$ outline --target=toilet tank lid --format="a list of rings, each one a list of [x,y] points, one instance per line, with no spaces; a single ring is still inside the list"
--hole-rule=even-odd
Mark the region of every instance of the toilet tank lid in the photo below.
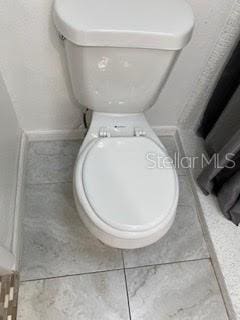
[[[192,11],[189,5],[183,0],[55,0],[54,7],[54,18],[55,24],[60,33],[67,39],[76,44],[82,46],[101,46],[139,48],[145,48],[169,50],[181,50],[190,40],[194,24],[194,19]]]

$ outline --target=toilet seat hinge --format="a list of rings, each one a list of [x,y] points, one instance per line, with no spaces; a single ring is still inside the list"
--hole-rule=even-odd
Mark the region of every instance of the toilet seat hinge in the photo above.
[[[102,138],[106,138],[111,137],[111,133],[109,128],[105,127],[101,127],[99,130],[99,137]],[[146,136],[146,132],[141,128],[134,128],[134,136],[137,137],[142,137]],[[125,132],[124,136],[127,136],[128,136]],[[123,136],[123,131],[122,134]]]
[[[101,127],[99,131],[99,137],[104,138],[111,137],[110,130],[106,127]]]
[[[146,136],[146,132],[141,128],[135,128],[134,131],[134,135],[137,137],[142,137]]]

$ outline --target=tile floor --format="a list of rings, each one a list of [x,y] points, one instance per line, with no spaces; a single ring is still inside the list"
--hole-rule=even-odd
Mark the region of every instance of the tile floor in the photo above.
[[[178,170],[180,185],[180,198],[175,223],[167,235],[154,245],[139,250],[120,250],[107,247],[94,238],[86,229],[79,218],[75,208],[72,192],[72,178],[73,166],[81,141],[70,141],[58,142],[34,142],[29,144],[26,193],[26,214],[24,220],[24,244],[19,297],[18,320],[69,320],[167,320],[224,320],[228,319],[220,290],[211,263],[198,218],[194,199],[185,169]],[[178,150],[173,137],[161,137],[162,141],[168,149],[171,156]]]

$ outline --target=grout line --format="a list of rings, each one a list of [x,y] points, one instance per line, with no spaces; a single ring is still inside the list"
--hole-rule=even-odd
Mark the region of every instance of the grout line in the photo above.
[[[124,257],[123,250],[121,250],[122,259],[123,263],[123,266],[124,270],[123,268],[125,283],[126,292],[127,298],[128,308],[129,316],[129,320],[131,320],[132,316],[131,318],[131,313],[130,302],[129,295],[128,286],[126,273],[125,262]]]
[[[69,274],[65,275],[55,276],[40,278],[33,279],[23,280],[20,279],[20,283],[24,283],[38,281],[56,279],[58,279],[77,276],[87,275],[110,272],[125,270],[136,269],[151,267],[157,266],[158,267],[168,265],[178,264],[183,263],[194,262],[210,260],[210,258],[209,257],[205,257],[203,258],[188,260],[182,260],[173,262],[159,263],[147,265],[143,265],[130,267],[126,267],[125,264],[124,260],[123,259],[124,265],[123,263],[123,268],[110,269],[104,270],[95,271],[72,274]],[[20,275],[21,277],[21,272]]]
[[[194,259],[188,260],[182,260],[171,262],[162,263],[158,263],[146,265],[137,266],[129,267],[123,267],[127,270],[137,269],[141,268],[154,267],[159,267],[169,265],[179,264],[184,263],[196,262],[210,260],[210,258],[209,257],[205,257],[203,258]]]
[[[123,270],[123,268],[118,268],[114,269],[100,270],[87,272],[79,273],[69,274],[65,275],[55,276],[39,278],[23,280],[20,279],[20,283],[24,283],[38,281],[49,280],[54,279],[58,279],[70,277],[81,276],[88,275],[92,275],[102,273],[110,272],[119,271]],[[21,273],[20,276],[21,278]]]
[[[213,263],[211,256],[210,258],[210,262],[213,270],[214,276],[215,274],[216,281],[218,285],[222,299],[224,306],[229,320],[230,319],[231,319],[227,306],[226,302],[225,301],[223,293],[218,277],[215,269]]]

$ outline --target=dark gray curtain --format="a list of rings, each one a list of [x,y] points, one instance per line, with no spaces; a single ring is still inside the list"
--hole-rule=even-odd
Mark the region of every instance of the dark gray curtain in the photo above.
[[[200,126],[198,130],[198,134],[205,139],[210,132],[223,111],[224,111],[227,105],[240,84],[240,42],[238,42],[233,52],[228,61],[212,95],[210,99],[207,107],[204,113],[202,121]]]
[[[225,216],[230,220],[237,225],[240,223],[240,85],[238,87],[230,100],[207,135],[205,140],[206,142],[206,148],[211,159],[215,154],[215,159],[218,159],[217,163],[213,161],[206,166],[198,178],[198,183],[205,194],[215,193],[218,198],[220,206]]]

